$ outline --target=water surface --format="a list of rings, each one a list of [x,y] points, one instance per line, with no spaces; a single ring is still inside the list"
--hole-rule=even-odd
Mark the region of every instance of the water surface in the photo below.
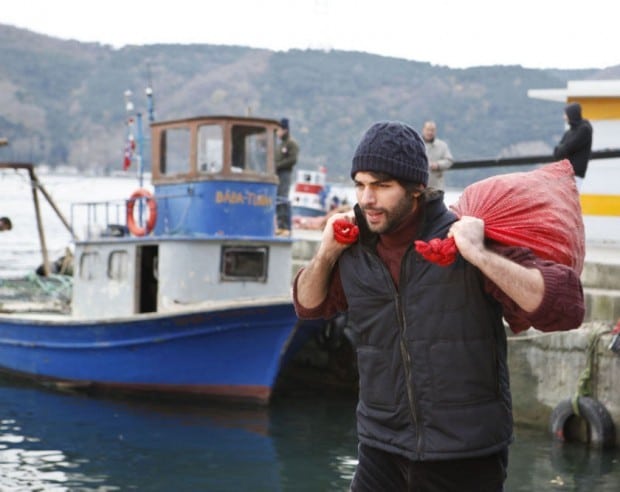
[[[278,395],[270,407],[190,402],[134,401],[63,393],[17,382],[5,377],[0,382],[0,491],[105,491],[120,490],[157,491],[211,491],[228,492],[251,491],[347,491],[356,464],[355,397],[307,391]],[[618,492],[620,482],[619,452],[594,452],[581,445],[558,445],[545,431],[517,428],[517,439],[512,447],[506,491],[556,491]]]

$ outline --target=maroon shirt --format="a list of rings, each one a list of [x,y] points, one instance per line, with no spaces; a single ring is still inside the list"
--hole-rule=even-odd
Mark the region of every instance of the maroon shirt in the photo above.
[[[490,248],[512,261],[529,268],[537,268],[543,276],[545,288],[543,299],[540,305],[534,312],[528,313],[521,308],[489,279],[485,278],[485,291],[502,305],[504,318],[514,333],[518,333],[532,327],[542,331],[562,331],[579,327],[583,321],[585,310],[583,291],[579,276],[573,269],[567,266],[538,258],[528,248],[503,246],[493,243]],[[417,216],[414,215],[397,229],[388,234],[380,234],[376,252],[389,270],[396,287],[398,288],[400,265],[405,252],[413,242],[416,234]],[[294,305],[298,316],[303,319],[321,318],[328,319],[347,310],[348,306],[339,275],[338,264],[332,273],[328,294],[324,302],[315,308],[308,309],[299,304],[297,296],[297,283],[299,272],[294,281],[293,288]]]

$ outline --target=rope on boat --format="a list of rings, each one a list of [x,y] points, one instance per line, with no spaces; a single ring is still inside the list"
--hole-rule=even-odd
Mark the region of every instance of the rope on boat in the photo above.
[[[579,405],[579,397],[588,396],[592,396],[592,377],[597,354],[597,347],[600,339],[603,334],[608,333],[605,331],[601,331],[591,334],[586,353],[586,365],[579,378],[577,385],[577,389],[572,399],[572,405],[575,415],[580,416]]]

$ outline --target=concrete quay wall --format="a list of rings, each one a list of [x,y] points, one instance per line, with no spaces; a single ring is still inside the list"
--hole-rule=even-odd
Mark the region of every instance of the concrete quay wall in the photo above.
[[[563,400],[574,397],[579,389],[580,378],[589,375],[586,379],[590,390],[589,396],[601,402],[609,413],[616,427],[616,444],[620,447],[620,354],[612,352],[609,348],[612,336],[613,323],[596,321],[585,323],[578,329],[567,332],[544,333],[531,329],[523,334],[508,337],[508,356],[513,402],[513,412],[515,423],[550,429],[550,417],[555,407]],[[589,350],[591,343],[595,344],[593,350]]]
[[[611,331],[620,319],[620,244],[587,244],[586,259],[581,277],[586,301],[586,314],[584,322],[580,328],[567,332],[544,333],[531,329],[522,334],[508,336],[509,358],[515,423],[548,429],[551,412],[561,401],[574,396],[578,389],[579,381],[588,366],[592,368],[589,380],[592,397],[602,403],[610,414],[615,424],[617,445],[620,445],[620,354],[613,352],[609,347],[612,337]],[[320,231],[296,231],[293,249],[293,269],[294,273],[310,259],[317,250],[320,239]],[[589,351],[591,342],[595,344],[594,350]]]

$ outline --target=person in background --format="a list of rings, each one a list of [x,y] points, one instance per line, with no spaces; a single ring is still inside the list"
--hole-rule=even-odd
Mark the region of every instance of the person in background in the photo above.
[[[542,331],[566,330],[580,327],[585,312],[580,276],[570,267],[535,257],[529,249],[487,243],[484,237],[484,221],[473,217],[458,217],[444,205],[443,191],[426,187],[429,177],[424,141],[414,129],[400,122],[382,121],[369,127],[353,155],[351,173],[358,203],[352,213],[335,214],[328,220],[318,249],[311,261],[297,274],[293,287],[293,301],[300,319],[328,319],[347,311],[352,340],[356,347],[359,378],[359,398],[357,407],[358,463],[351,485],[351,492],[398,491],[501,492],[507,471],[508,447],[514,438],[507,358],[507,343],[503,315],[519,316]],[[441,266],[425,262],[411,245],[416,239],[427,240],[453,236],[460,254],[454,264]],[[337,242],[333,227],[335,220],[354,222],[359,228],[359,239],[351,245]]]
[[[279,183],[277,191],[278,202],[276,206],[277,224],[276,235],[290,235],[291,219],[291,211],[289,199],[289,193],[291,185],[292,171],[297,161],[299,151],[299,147],[297,143],[290,135],[289,121],[286,117],[280,120],[280,127],[277,132],[280,141],[276,151],[275,161],[277,174],[279,179]]]
[[[446,142],[436,137],[436,123],[433,121],[426,121],[423,126],[422,133],[426,150],[429,168],[429,179],[428,186],[443,190],[445,185],[443,175],[445,170],[449,169],[453,164],[454,159]]]
[[[9,217],[3,216],[5,217],[0,217],[0,232],[12,230],[12,222]]]
[[[585,177],[591,152],[592,144],[593,130],[590,122],[582,117],[582,109],[580,103],[571,103],[564,107],[564,119],[568,126],[559,143],[554,149],[554,159],[567,159],[570,161],[574,171],[577,188],[579,191]]]

